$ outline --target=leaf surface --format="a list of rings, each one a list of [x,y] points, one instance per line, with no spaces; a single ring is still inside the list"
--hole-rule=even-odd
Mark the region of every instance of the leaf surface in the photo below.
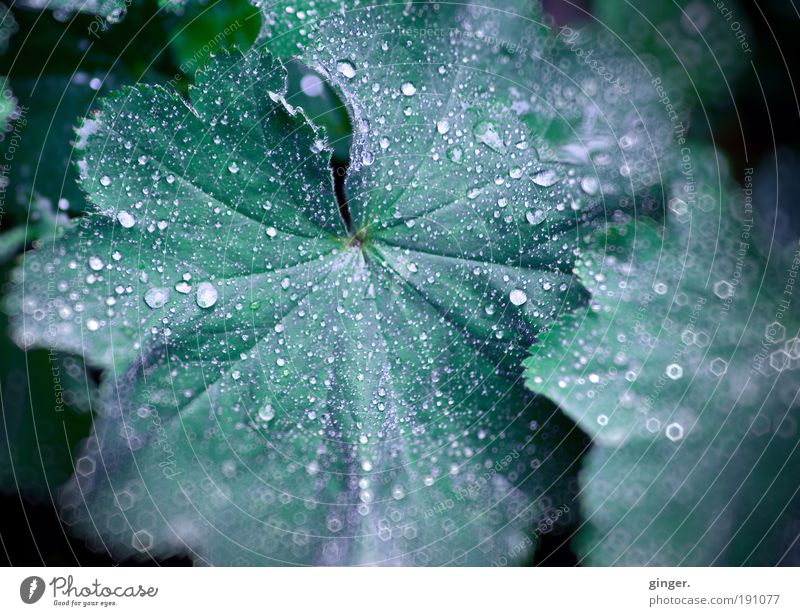
[[[406,17],[395,6],[370,17],[387,25],[381,38],[357,40],[361,22],[353,23],[347,59],[332,45],[314,50],[314,67],[351,81],[343,90],[358,122],[354,163],[347,179],[348,217],[335,197],[325,140],[285,98],[285,70],[267,55],[224,56],[199,75],[189,103],[162,88],[141,86],[118,93],[78,130],[83,187],[98,211],[67,237],[29,257],[17,277],[17,339],[24,345],[48,344],[83,355],[104,370],[104,415],[85,448],[94,472],[78,473],[64,494],[65,519],[86,534],[92,544],[123,555],[191,550],[198,563],[418,563],[487,563],[519,543],[549,509],[569,501],[571,468],[584,444],[581,434],[521,386],[519,363],[539,331],[560,314],[584,303],[586,294],[570,275],[575,237],[598,213],[572,208],[569,182],[544,187],[530,178],[549,171],[566,177],[566,167],[541,164],[511,111],[479,105],[485,81],[469,64],[469,42],[428,47],[394,44]],[[421,25],[437,23],[432,7],[410,18]],[[328,27],[333,42],[348,24],[338,21]],[[57,292],[48,298],[46,281],[53,280]]]
[[[584,520],[577,544],[585,563],[599,565],[769,565],[797,562],[797,553],[785,550],[794,543],[800,512],[795,468],[799,459],[796,418],[800,343],[792,290],[798,259],[789,268],[777,268],[753,241],[753,205],[732,187],[726,166],[714,151],[696,148],[703,163],[688,180],[672,186],[669,219],[664,230],[643,220],[623,226],[597,239],[578,266],[579,275],[592,292],[592,307],[575,313],[549,331],[526,362],[527,385],[557,402],[596,442],[581,473],[581,495]]]

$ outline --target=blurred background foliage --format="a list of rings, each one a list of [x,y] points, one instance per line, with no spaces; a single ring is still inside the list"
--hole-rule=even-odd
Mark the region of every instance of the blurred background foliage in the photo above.
[[[283,32],[278,38],[261,40],[269,47],[289,51],[304,43],[303,30],[294,29],[292,3],[231,0],[20,0],[0,7],[0,123],[5,124],[0,149],[0,284],[4,285],[15,259],[40,239],[51,237],[84,213],[87,204],[76,183],[73,127],[94,108],[99,95],[136,82],[156,83],[185,93],[195,74],[215,52],[248,48],[263,34]],[[799,17],[792,3],[730,0],[544,0],[544,9],[554,31],[565,26],[586,29],[599,37],[611,37],[659,76],[694,139],[707,140],[726,152],[741,183],[748,168],[757,168],[754,190],[763,204],[759,214],[773,232],[761,238],[781,251],[800,236],[800,220],[793,204],[800,196],[800,129],[797,94],[792,89],[800,55]],[[61,526],[55,504],[58,488],[73,471],[75,447],[89,433],[98,375],[87,370],[80,359],[41,351],[22,352],[8,339],[6,314],[0,314],[0,508],[0,564],[111,564],[110,558],[90,552]],[[288,99],[325,130],[333,151],[332,166],[347,168],[352,128],[345,104],[321,75],[296,61],[288,61]],[[538,564],[573,564],[577,561],[562,538],[547,535],[535,558]],[[157,564],[189,564],[178,559]]]

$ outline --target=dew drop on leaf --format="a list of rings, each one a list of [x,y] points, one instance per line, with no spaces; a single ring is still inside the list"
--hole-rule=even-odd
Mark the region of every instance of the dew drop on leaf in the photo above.
[[[198,284],[196,294],[196,301],[198,306],[202,308],[210,308],[215,304],[218,298],[218,291],[212,282],[202,282]]]
[[[415,86],[410,82],[404,82],[401,87],[401,90],[404,96],[413,96],[417,90]]]
[[[521,306],[527,302],[528,298],[525,292],[519,289],[515,289],[510,292],[509,297],[511,303],[517,306]]]
[[[144,296],[145,303],[151,308],[155,309],[163,307],[167,302],[169,298],[169,293],[168,289],[160,287],[155,287],[148,289]]]
[[[136,221],[133,215],[126,211],[120,211],[117,215],[117,219],[121,226],[125,228],[130,228],[135,225]]]
[[[541,210],[535,210],[526,212],[525,216],[528,223],[532,225],[537,225],[543,222],[546,217],[545,213]]]
[[[351,62],[347,61],[340,61],[337,65],[337,70],[345,77],[349,79],[355,78],[356,71],[354,66]]]
[[[494,124],[491,121],[485,120],[476,124],[474,130],[475,137],[479,142],[484,144],[493,150],[501,153],[504,147],[503,141]]]
[[[558,176],[554,170],[548,169],[537,174],[532,177],[533,181],[538,185],[544,187],[549,187],[555,184],[559,180]]]

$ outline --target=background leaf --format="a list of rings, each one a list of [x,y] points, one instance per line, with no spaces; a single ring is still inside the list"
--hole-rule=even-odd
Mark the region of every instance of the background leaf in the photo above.
[[[585,563],[600,565],[768,565],[797,563],[798,553],[792,546],[800,524],[798,492],[792,470],[798,461],[796,409],[800,361],[797,322],[792,292],[798,264],[797,256],[788,269],[777,269],[753,243],[753,204],[732,187],[724,163],[714,151],[698,149],[706,163],[690,178],[673,186],[669,221],[663,231],[642,220],[601,236],[587,251],[577,270],[592,292],[592,306],[551,329],[526,363],[529,387],[552,398],[593,437],[595,445],[581,474],[581,500],[585,521],[576,543]]]

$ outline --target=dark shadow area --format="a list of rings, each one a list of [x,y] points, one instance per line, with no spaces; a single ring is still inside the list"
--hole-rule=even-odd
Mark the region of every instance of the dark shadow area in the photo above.
[[[63,527],[52,504],[34,504],[21,502],[20,497],[15,495],[2,495],[0,501],[0,566],[191,566],[191,560],[187,558],[151,559],[118,561],[106,554],[95,553],[87,548],[81,540],[70,536]]]

